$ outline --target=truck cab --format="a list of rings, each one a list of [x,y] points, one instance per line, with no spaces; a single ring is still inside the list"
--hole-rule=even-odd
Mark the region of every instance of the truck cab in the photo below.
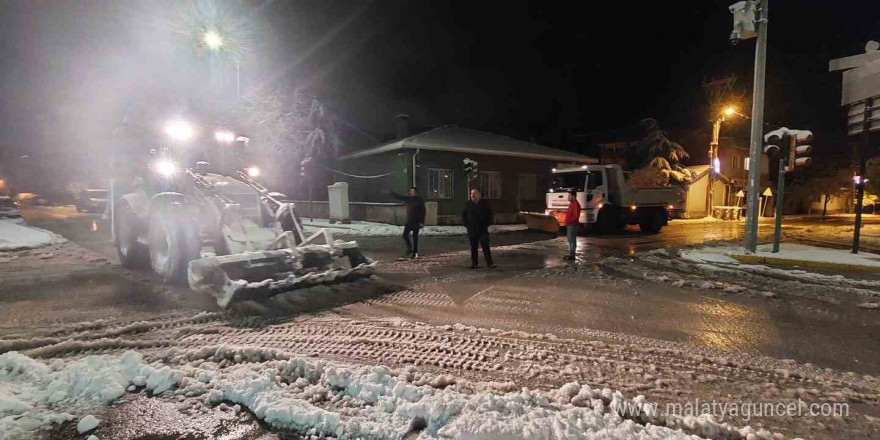
[[[668,207],[680,197],[681,189],[677,187],[631,188],[627,185],[624,173],[619,165],[582,165],[557,168],[553,169],[553,183],[546,195],[546,204],[545,215],[555,217],[559,225],[563,225],[566,211],[569,205],[568,192],[573,190],[577,192],[577,199],[582,208],[579,221],[582,226],[591,225],[601,233],[605,233],[622,229],[629,224],[638,224],[643,232],[658,233],[668,223]]]

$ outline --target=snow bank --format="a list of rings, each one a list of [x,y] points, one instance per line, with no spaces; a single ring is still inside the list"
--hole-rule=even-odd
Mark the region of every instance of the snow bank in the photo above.
[[[782,243],[778,253],[772,253],[772,245],[768,244],[757,246],[757,252],[751,255],[761,258],[771,258],[821,263],[830,263],[838,265],[846,265],[863,266],[880,268],[880,255],[863,252],[853,254],[847,250],[834,249],[794,243]],[[745,251],[739,246],[718,246],[716,247],[706,247],[697,249],[680,251],[680,256],[687,260],[695,262],[724,263],[738,263],[729,255],[744,255]]]
[[[365,236],[394,236],[401,235],[404,227],[382,223],[362,222],[353,222],[350,224],[330,224],[328,219],[316,219],[313,221],[303,221],[304,227],[307,233],[313,233],[322,228],[328,228],[336,235]],[[427,226],[420,230],[420,235],[441,236],[466,235],[466,230],[464,226]],[[514,224],[510,225],[492,225],[489,229],[490,233],[502,233],[527,230],[527,226],[523,224]]]
[[[8,436],[3,438],[33,438],[33,432],[46,425],[75,420],[75,413],[83,413],[91,409],[108,404],[122,396],[128,386],[139,377],[149,376],[153,383],[146,384],[148,389],[160,392],[171,387],[170,383],[180,376],[171,371],[158,370],[144,363],[140,354],[130,351],[118,356],[91,356],[71,361],[54,360],[49,365],[15,352],[8,352],[0,355],[0,431]],[[84,429],[98,421],[86,417],[80,421]],[[79,433],[82,433],[95,428],[93,426]]]
[[[413,426],[424,426],[419,439],[515,439],[533,440],[556,439],[696,439],[695,434],[710,433],[712,438],[730,438],[738,431],[729,425],[696,418],[674,419],[652,411],[642,396],[627,401],[621,393],[573,382],[548,392],[525,389],[504,393],[488,390],[469,394],[456,390],[455,379],[429,380],[411,368],[396,372],[385,366],[344,367],[292,357],[277,350],[248,347],[214,346],[188,350],[170,349],[162,357],[177,367],[146,364],[139,353],[128,351],[119,356],[88,356],[78,360],[54,360],[47,365],[13,351],[0,356],[0,430],[10,438],[32,438],[41,426],[79,419],[78,432],[88,433],[101,423],[87,411],[119,398],[129,386],[143,387],[155,394],[176,395],[178,400],[197,399],[207,405],[245,407],[270,426],[317,436],[370,439],[402,438]],[[624,414],[620,409],[635,405],[644,410],[639,415]],[[193,400],[181,403],[182,411],[190,410]],[[437,382],[442,389],[425,384]]]
[[[26,226],[5,220],[0,220],[0,251],[6,251],[32,249],[52,244],[56,244],[66,241],[63,237],[42,229]]]

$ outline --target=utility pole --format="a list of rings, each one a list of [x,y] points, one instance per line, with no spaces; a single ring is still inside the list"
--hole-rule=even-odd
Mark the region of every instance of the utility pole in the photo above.
[[[871,121],[873,114],[873,105],[874,99],[870,98],[865,101],[864,125],[861,144],[858,151],[859,157],[859,169],[858,173],[859,179],[857,183],[857,195],[853,243],[851,252],[858,255],[860,244],[860,231],[862,224],[862,218],[864,194],[866,175],[866,154],[870,146],[870,135]]]
[[[780,249],[782,218],[783,203],[785,186],[785,177],[787,166],[787,154],[782,154],[779,160],[777,179],[777,188],[775,214],[774,237],[772,252],[774,253],[778,253]]]
[[[871,40],[865,44],[865,53],[831,60],[829,64],[829,71],[843,71],[843,81],[841,95],[841,105],[847,108],[847,131],[849,136],[861,135],[858,150],[859,162],[858,180],[856,184],[857,193],[856,212],[853,239],[852,253],[858,253],[866,176],[866,157],[872,153],[871,138],[870,132],[880,129],[873,107],[880,97],[880,42]],[[861,114],[862,118],[857,117]]]
[[[720,133],[722,118],[717,118],[713,124],[712,138],[710,143],[709,154],[709,163],[707,195],[707,211],[709,217],[713,214],[714,194],[713,188],[715,173],[715,161],[717,157],[720,138]]]
[[[769,0],[761,0],[760,4],[759,17],[755,24],[757,31],[757,40],[755,58],[753,94],[753,105],[751,114],[750,153],[745,231],[743,244],[747,254],[756,252],[757,243],[760,187],[760,179],[762,148],[762,132],[764,112],[764,97],[766,62],[766,52],[768,28],[768,16]]]

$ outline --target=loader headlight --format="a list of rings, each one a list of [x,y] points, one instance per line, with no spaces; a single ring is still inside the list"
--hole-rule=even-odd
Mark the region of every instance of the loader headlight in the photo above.
[[[246,172],[250,177],[255,178],[259,176],[260,175],[260,171],[259,167],[255,166],[250,166],[245,169]]]
[[[192,126],[188,123],[184,121],[178,120],[170,123],[165,127],[165,131],[168,136],[177,141],[184,141],[189,139],[194,134],[194,130]]]
[[[226,131],[216,131],[215,134],[215,140],[226,143],[230,143],[236,140],[234,133]]]
[[[165,178],[169,178],[176,174],[178,170],[178,166],[174,161],[167,159],[160,159],[154,163],[153,167],[154,171],[160,175]]]

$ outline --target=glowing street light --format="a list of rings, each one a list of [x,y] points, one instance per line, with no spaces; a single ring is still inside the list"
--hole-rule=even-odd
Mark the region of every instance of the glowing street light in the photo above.
[[[218,33],[214,31],[207,31],[202,38],[203,42],[212,50],[217,50],[221,48],[224,44],[223,37]]]
[[[724,114],[726,116],[733,116],[735,113],[736,115],[736,109],[733,107],[727,107],[726,109],[725,107]]]

